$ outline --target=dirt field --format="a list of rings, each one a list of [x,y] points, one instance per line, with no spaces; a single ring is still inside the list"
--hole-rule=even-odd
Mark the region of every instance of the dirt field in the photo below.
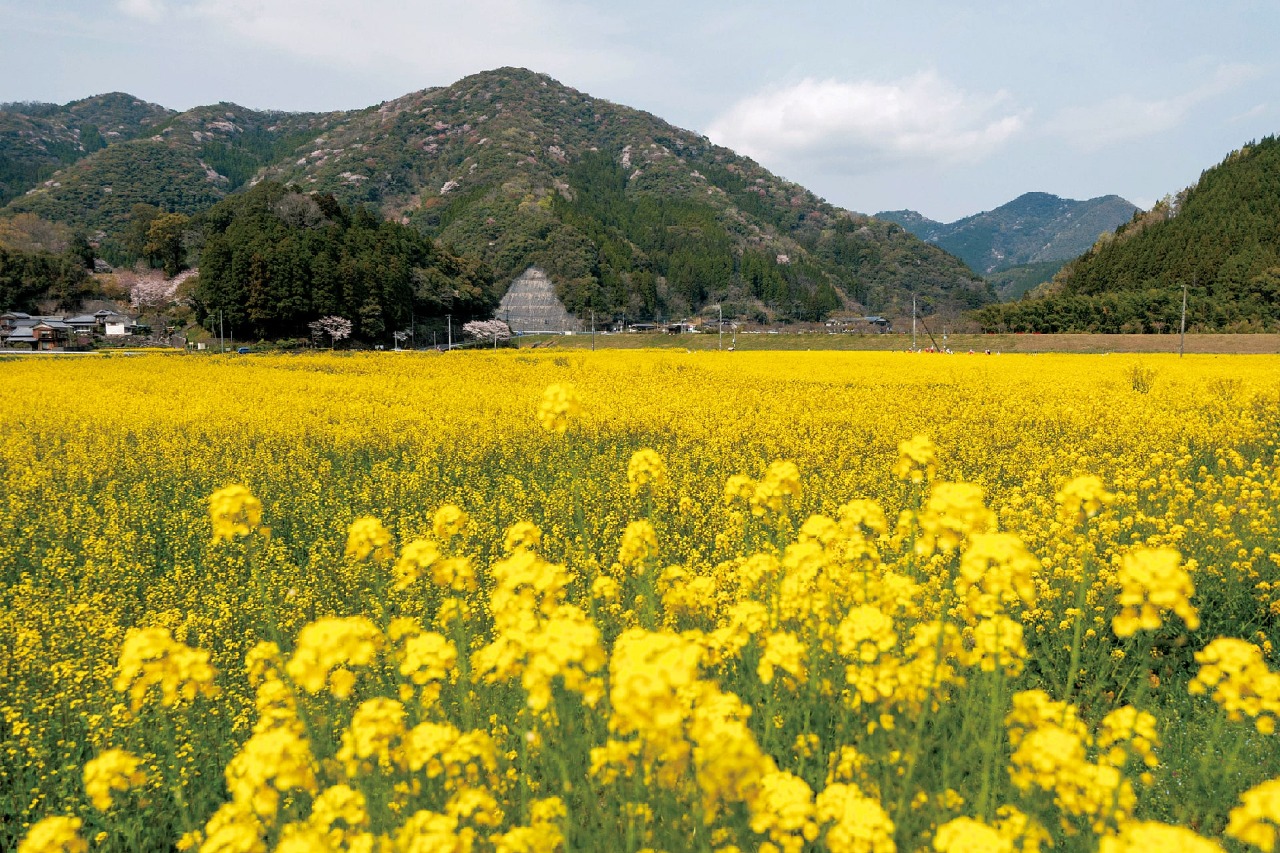
[[[727,331],[722,338],[714,333],[669,335],[661,333],[598,334],[593,338],[595,348],[653,348],[765,350],[905,350],[911,347],[910,334],[856,334],[739,332],[736,336]],[[1055,352],[1097,353],[1120,352],[1153,353],[1178,353],[1179,335],[1105,334],[1066,334],[1062,335],[992,334],[987,335],[953,334],[944,339],[936,335],[937,345],[959,353],[991,351],[1009,353]],[[1184,352],[1191,354],[1280,354],[1280,334],[1187,334]],[[515,343],[520,347],[593,348],[593,339],[589,333],[566,336],[521,336]],[[923,348],[933,346],[935,341],[924,335],[918,335],[917,346]]]

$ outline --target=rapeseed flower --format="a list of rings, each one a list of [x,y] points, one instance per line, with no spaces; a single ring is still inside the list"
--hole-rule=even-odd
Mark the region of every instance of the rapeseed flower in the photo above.
[[[56,815],[45,818],[33,826],[18,846],[18,853],[88,853],[88,844],[79,834],[83,824],[80,818],[68,816]]]
[[[1182,618],[1188,629],[1193,630],[1199,628],[1199,615],[1189,601],[1195,591],[1189,575],[1181,565],[1181,555],[1172,548],[1137,549],[1122,556],[1117,578],[1121,591],[1117,599],[1122,609],[1112,620],[1113,630],[1118,637],[1128,637],[1140,630],[1153,630],[1161,626],[1161,610],[1172,610]]]
[[[1256,786],[1241,795],[1241,804],[1230,811],[1226,835],[1270,853],[1276,849],[1280,822],[1280,779],[1273,779]]]
[[[545,431],[563,435],[567,430],[570,422],[580,414],[580,406],[577,395],[572,385],[557,383],[547,386],[537,409],[537,419]]]
[[[354,687],[356,676],[355,669],[366,669],[375,663],[383,643],[383,635],[366,616],[328,617],[306,625],[299,633],[295,650],[285,668],[293,682],[308,693],[315,694],[327,688],[335,697],[342,699],[349,697]]]
[[[648,520],[631,521],[624,532],[618,555],[618,562],[624,567],[632,569],[638,574],[643,574],[645,564],[657,556],[659,548],[656,531]]]
[[[439,507],[433,517],[432,527],[435,537],[443,542],[447,542],[465,533],[469,519],[468,514],[454,504],[446,504]]]
[[[939,827],[934,837],[933,848],[940,853],[1014,853],[1013,840],[1005,836],[995,828],[973,818],[961,817],[952,820]]]
[[[665,462],[657,452],[649,448],[643,448],[632,454],[627,467],[627,476],[630,493],[636,495],[642,492],[651,493],[658,491],[666,486],[668,477]]]
[[[122,749],[110,749],[86,763],[84,770],[84,781],[86,793],[94,807],[101,811],[108,811],[113,805],[113,801],[115,793],[124,793],[147,782],[147,775],[141,768],[142,760]]]
[[[866,795],[857,785],[837,783],[829,785],[816,796],[815,817],[825,827],[824,840],[827,847],[833,853],[894,853],[897,849],[894,839],[895,825],[877,799]]]
[[[1218,638],[1194,656],[1201,668],[1187,686],[1192,695],[1209,694],[1227,713],[1230,720],[1239,721],[1246,717],[1253,718],[1258,731],[1265,735],[1273,734],[1280,715],[1280,674],[1269,670],[1258,646],[1243,640],[1231,638]]]
[[[441,559],[441,552],[437,542],[429,539],[417,539],[408,543],[402,548],[400,557],[393,566],[393,585],[398,592],[406,589],[417,581]]]
[[[931,555],[936,549],[945,552],[957,551],[970,535],[994,531],[996,527],[996,515],[985,506],[983,488],[973,483],[938,482],[933,484],[927,501],[919,516],[920,535],[915,544],[916,553],[923,558]]]
[[[937,448],[927,436],[917,435],[910,439],[900,442],[898,446],[898,459],[892,470],[894,476],[917,485],[933,478],[937,471]]]
[[[1099,842],[1098,853],[1147,853],[1151,851],[1177,851],[1181,853],[1223,853],[1224,848],[1214,841],[1206,839],[1189,829],[1153,821],[1135,821],[1125,823],[1116,834],[1104,836]]]
[[[295,791],[315,793],[317,789],[316,762],[310,743],[295,726],[283,726],[255,733],[226,766],[225,775],[228,790],[235,802],[241,804],[260,819],[273,820],[279,808],[280,796]],[[206,835],[212,837],[212,832],[206,829]]]
[[[174,641],[168,628],[154,627],[130,630],[121,649],[114,686],[117,692],[129,692],[130,708],[135,714],[142,706],[151,687],[160,687],[162,705],[170,707],[181,701],[191,701],[199,695],[214,697],[219,693],[213,682],[215,672],[209,663],[209,653]]]
[[[225,487],[212,493],[209,498],[209,513],[213,531],[213,542],[232,540],[250,535],[261,528],[262,518],[262,504],[247,487],[238,484]]]
[[[366,516],[355,519],[349,528],[345,552],[347,557],[360,561],[371,557],[376,561],[390,560],[394,553],[391,544],[391,535],[377,518]]]
[[[1058,508],[1058,518],[1066,526],[1073,529],[1098,514],[1101,510],[1115,501],[1115,496],[1106,490],[1100,478],[1094,475],[1083,475],[1070,480],[1056,493],[1055,498]]]

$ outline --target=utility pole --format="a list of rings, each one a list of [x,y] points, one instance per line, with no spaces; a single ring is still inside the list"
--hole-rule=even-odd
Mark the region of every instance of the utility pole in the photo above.
[[[1180,333],[1179,356],[1182,357],[1184,353],[1185,337],[1185,326],[1187,299],[1187,285],[1184,280],[1183,286],[1180,328]]]
[[[723,351],[723,323],[722,304],[717,304],[718,314],[718,349]]]
[[[451,352],[452,346],[451,319],[451,314],[447,314],[447,350]]]
[[[915,350],[917,345],[916,344],[917,339],[916,322],[917,311],[916,306],[916,297],[914,293],[912,295],[912,349]]]
[[[591,342],[591,347],[592,351],[595,351],[596,338],[595,337],[595,312],[592,308],[591,315],[591,333],[592,337]]]
[[[225,353],[225,339],[223,325],[223,312],[221,308],[219,311],[219,333],[220,351]]]

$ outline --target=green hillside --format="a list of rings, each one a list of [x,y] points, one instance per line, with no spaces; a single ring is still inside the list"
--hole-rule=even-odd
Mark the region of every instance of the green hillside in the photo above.
[[[174,112],[121,93],[111,93],[60,105],[41,103],[20,103],[0,104],[0,206],[40,185],[58,170],[114,143],[136,138],[166,120]]]
[[[1280,160],[1280,141],[1270,136],[1234,152],[1219,165],[1204,172],[1197,184],[1145,213],[1135,214],[1130,223],[1099,239],[1088,252],[1064,267],[1051,283],[1040,288],[1020,302],[988,307],[978,314],[984,327],[993,331],[1171,331],[1179,327],[1183,284],[1187,286],[1187,327],[1194,331],[1251,331],[1280,329]]]
[[[371,208],[489,266],[501,283],[535,263],[549,271],[571,310],[656,318],[679,316],[720,303],[728,316],[817,319],[835,311],[905,315],[914,290],[925,311],[952,314],[993,302],[994,292],[956,259],[891,224],[841,210],[730,151],[642,112],[590,97],[537,73],[508,68],[471,76],[449,87],[424,90],[366,110],[328,115],[259,113],[224,104],[171,116],[147,137],[90,154],[54,175],[50,184],[14,201],[0,215],[24,211],[103,235],[104,246],[123,247],[135,204],[191,215],[259,180],[272,180]]]
[[[260,112],[225,103],[167,115],[147,127],[147,136],[112,144],[80,157],[36,188],[9,203],[7,212],[27,212],[92,233],[101,232],[111,245],[126,231],[134,205],[141,204],[188,215],[200,212],[246,184],[263,166],[289,156],[327,120],[324,115]]]
[[[1051,260],[1020,265],[988,274],[986,278],[991,284],[999,301],[1005,302],[1019,299],[1037,287],[1051,280],[1067,262],[1066,260]]]

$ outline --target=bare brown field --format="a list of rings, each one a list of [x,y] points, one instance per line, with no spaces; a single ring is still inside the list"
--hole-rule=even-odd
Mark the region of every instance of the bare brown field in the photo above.
[[[619,334],[533,335],[516,338],[516,346],[591,349],[675,348],[693,350],[735,349],[741,350],[825,350],[870,351],[906,350],[911,348],[911,335],[898,333],[878,335],[870,334],[826,333],[821,331],[773,333],[755,331],[733,335],[727,331],[722,338],[714,333],[668,335],[661,333],[633,333]],[[949,348],[953,353],[983,352],[1024,353],[1178,353],[1179,335],[1107,334],[952,334],[947,336],[918,335],[916,341],[918,348],[932,347]],[[1280,354],[1280,334],[1188,334],[1185,339],[1185,352],[1189,354]]]

